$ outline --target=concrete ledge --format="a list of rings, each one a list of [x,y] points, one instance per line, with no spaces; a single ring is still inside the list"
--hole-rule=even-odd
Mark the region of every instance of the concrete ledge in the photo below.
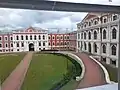
[[[67,55],[77,61],[80,65],[82,69],[82,72],[80,76],[76,77],[76,81],[80,81],[84,76],[85,72],[85,68],[84,64],[80,58],[74,54],[73,54],[69,52],[56,52],[59,53],[66,55]]]
[[[110,81],[110,79],[107,69],[99,62],[94,58],[92,56],[88,56],[93,60],[102,68],[105,75],[106,82],[110,84],[113,83],[115,82]]]

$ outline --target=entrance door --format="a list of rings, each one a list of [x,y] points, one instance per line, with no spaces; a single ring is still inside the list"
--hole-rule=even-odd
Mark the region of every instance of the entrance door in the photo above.
[[[31,43],[29,45],[29,51],[34,51],[34,45],[35,44]]]

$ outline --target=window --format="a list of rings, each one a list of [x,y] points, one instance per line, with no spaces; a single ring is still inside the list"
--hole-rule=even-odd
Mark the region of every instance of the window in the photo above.
[[[43,41],[45,39],[45,35],[43,35]]]
[[[43,46],[45,46],[45,42],[43,42]]]
[[[67,45],[69,45],[69,42],[67,42]]]
[[[13,40],[13,37],[11,37],[11,40]]]
[[[97,46],[95,42],[94,44],[94,52],[98,53],[97,52]]]
[[[111,48],[112,52],[112,55],[116,55],[116,46],[114,45],[113,44]]]
[[[34,40],[36,40],[36,34],[34,37]]]
[[[41,36],[39,35],[38,37],[40,41],[41,37]]]
[[[88,38],[91,39],[91,32],[88,33]]]
[[[59,45],[59,42],[57,42],[57,45]]]
[[[6,47],[8,47],[8,44],[5,44]]]
[[[52,39],[50,37],[49,35],[49,39]]]
[[[23,34],[21,37],[21,40],[23,40]]]
[[[55,39],[53,35],[52,39]]]
[[[84,49],[86,50],[87,49],[86,44],[84,41]]]
[[[16,36],[16,39],[19,40],[19,38],[20,37]]]
[[[59,36],[57,36],[57,39],[59,39]]]
[[[107,21],[106,17],[103,21],[104,21],[105,24]]]
[[[0,44],[0,49],[2,46],[2,44]]]
[[[41,42],[39,42],[39,46],[41,46]]]
[[[30,35],[30,40],[32,40],[32,35]]]
[[[53,41],[52,45],[55,45]]]
[[[97,20],[96,22],[95,20],[94,25],[98,24]]]
[[[68,43],[64,42],[65,45],[68,45],[66,44]]]
[[[106,62],[106,58],[103,58],[102,56],[102,61]]]
[[[49,45],[52,45],[50,43],[49,41]]]
[[[63,39],[62,35],[61,38],[62,39]]]
[[[106,30],[104,28],[103,33],[103,39],[106,39]]]
[[[17,43],[17,47],[19,47],[19,43]]]
[[[80,34],[78,34],[78,39],[80,39]]]
[[[103,47],[103,53],[106,53],[106,45],[101,46]]]
[[[24,43],[21,43],[21,47],[24,47]]]
[[[16,50],[19,51],[19,49]]]
[[[114,15],[113,17],[113,21],[117,20],[117,15]]]
[[[91,22],[89,22],[89,26],[91,26]]]
[[[115,65],[116,67],[116,60],[112,60],[111,58],[111,64]]]
[[[112,30],[112,39],[116,39],[117,32],[115,28]]]
[[[5,40],[8,40],[7,36],[6,38],[5,36]]]
[[[66,36],[64,36],[64,39],[66,39]]]
[[[67,36],[67,39],[69,39],[69,36]]]
[[[0,37],[0,40],[2,40],[2,37]]]
[[[81,33],[81,39],[83,39],[83,33]]]
[[[94,39],[97,39],[97,31],[94,31]]]
[[[13,44],[11,42],[11,47],[13,47]]]
[[[86,39],[86,33],[84,31],[84,39]]]
[[[26,34],[26,40],[28,40],[28,36]]]

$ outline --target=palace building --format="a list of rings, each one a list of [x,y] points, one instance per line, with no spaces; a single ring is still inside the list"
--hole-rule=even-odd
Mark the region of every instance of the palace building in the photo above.
[[[96,13],[88,13],[83,20],[79,23],[77,25],[78,30],[77,31],[77,51],[83,52],[87,52],[94,56],[97,59],[103,61],[108,64],[110,64],[114,66],[118,67],[118,53],[119,47],[118,49],[119,44],[120,28],[120,15],[118,14],[112,14],[106,13],[102,14]]]
[[[30,28],[15,30],[10,31],[12,32],[0,32],[0,51],[1,53],[6,52],[16,52],[33,51],[38,51],[51,49],[64,50],[74,50],[76,49],[72,49],[74,45],[74,48],[76,44],[74,44],[72,43],[76,43],[76,41],[75,37],[73,38],[71,38],[75,35],[74,34],[73,32],[69,33],[60,34],[54,33],[56,34],[48,34],[48,30],[45,30],[40,28],[32,27],[28,27]]]

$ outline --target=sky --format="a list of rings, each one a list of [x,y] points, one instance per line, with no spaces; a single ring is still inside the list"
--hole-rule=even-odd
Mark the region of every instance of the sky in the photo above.
[[[68,28],[68,29],[72,30],[76,30],[76,24],[80,22],[86,15],[88,13],[78,12],[75,13],[71,12],[64,12],[52,11],[48,11],[32,10],[16,9],[10,9],[4,8],[0,8],[0,30],[9,30],[21,28],[26,28],[30,26],[43,28],[44,29],[48,29],[53,31],[57,29],[64,30]],[[94,4],[103,4],[110,5],[108,4],[115,5],[120,5],[120,0],[112,0],[112,2],[109,2],[109,0],[50,0],[53,1],[61,1],[68,2],[85,3],[89,3],[87,2]]]

